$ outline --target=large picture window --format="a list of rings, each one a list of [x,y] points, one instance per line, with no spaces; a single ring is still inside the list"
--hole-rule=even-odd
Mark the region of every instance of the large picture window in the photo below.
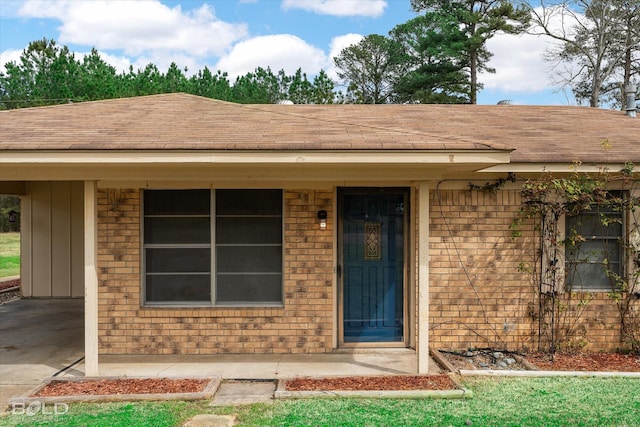
[[[623,237],[623,213],[612,209],[594,207],[594,211],[586,211],[574,216],[567,215],[565,227],[567,233],[582,236],[577,242],[568,244],[566,248],[566,258],[567,284],[572,290],[595,291],[611,291],[613,282],[608,272],[623,275],[623,251],[621,245],[621,241]]]
[[[273,305],[282,303],[282,234],[282,190],[145,190],[143,214],[144,298],[146,304],[235,305]]]

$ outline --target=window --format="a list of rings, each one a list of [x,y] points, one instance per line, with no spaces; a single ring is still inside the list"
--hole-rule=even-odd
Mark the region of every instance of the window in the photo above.
[[[567,285],[573,290],[596,291],[610,291],[612,287],[612,279],[607,274],[608,270],[622,276],[623,266],[621,240],[623,236],[623,213],[610,208],[594,207],[593,211],[582,212],[577,216],[566,216],[566,231],[568,238],[573,232],[585,239],[574,244],[567,243],[566,254]]]
[[[282,296],[282,195],[280,190],[217,190],[216,195],[216,302],[220,304],[247,303],[281,303]]]
[[[282,304],[282,249],[282,190],[276,190],[146,190],[144,194],[143,223],[144,288],[145,302],[149,304],[234,305]]]

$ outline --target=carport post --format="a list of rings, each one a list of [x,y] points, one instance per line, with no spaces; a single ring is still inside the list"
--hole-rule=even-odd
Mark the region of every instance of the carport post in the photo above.
[[[417,235],[418,241],[418,271],[417,284],[418,288],[417,321],[417,357],[418,373],[423,374],[428,373],[429,367],[429,182],[420,182],[418,188],[418,231]]]
[[[97,265],[97,211],[96,182],[92,181],[84,181],[84,257],[85,267],[84,271],[85,293],[85,376],[97,376],[99,372],[98,363],[98,288]]]

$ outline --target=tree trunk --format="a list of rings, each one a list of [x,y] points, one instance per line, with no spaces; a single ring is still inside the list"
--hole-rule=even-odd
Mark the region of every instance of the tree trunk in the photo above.
[[[621,100],[622,110],[624,110],[626,106],[626,97],[625,88],[630,84],[631,78],[632,51],[632,24],[629,18],[627,21],[625,46],[626,46],[625,52],[624,63],[624,74],[623,81],[621,89]]]
[[[477,104],[477,52],[474,48],[470,52],[470,104]]]

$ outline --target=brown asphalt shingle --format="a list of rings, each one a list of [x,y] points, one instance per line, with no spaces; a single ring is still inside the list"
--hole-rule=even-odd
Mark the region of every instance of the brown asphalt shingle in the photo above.
[[[0,112],[0,150],[440,150],[513,150],[511,162],[640,162],[640,118],[628,118],[621,112],[581,107],[541,106],[419,105],[241,105],[184,94],[158,95],[5,111]],[[608,140],[610,147],[606,152],[602,147],[603,140]]]

